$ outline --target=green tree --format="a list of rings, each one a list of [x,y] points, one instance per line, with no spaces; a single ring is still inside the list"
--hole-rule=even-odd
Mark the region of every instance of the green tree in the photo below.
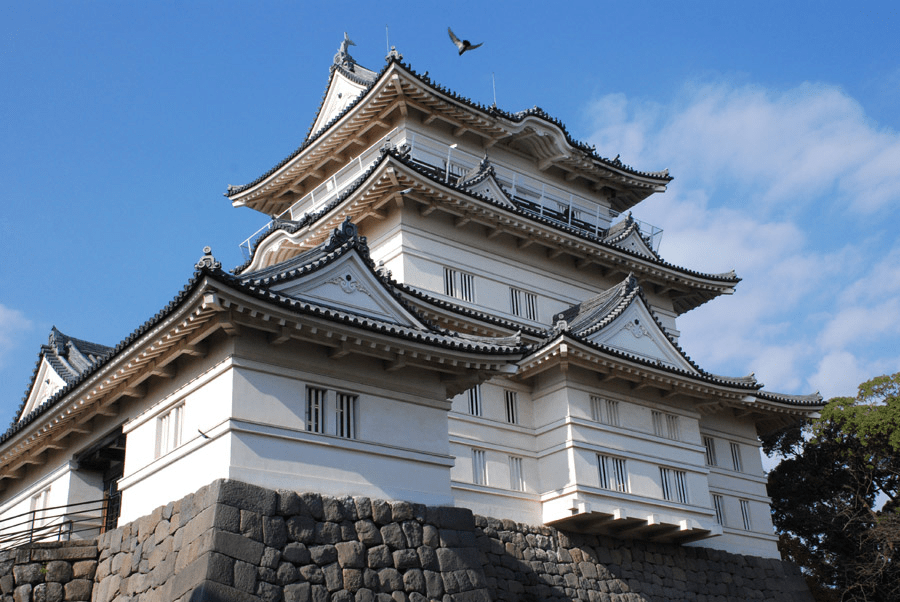
[[[830,400],[819,418],[763,437],[763,447],[767,454],[779,453],[784,459],[770,472],[768,485],[774,523],[779,536],[779,548],[783,557],[803,567],[816,600],[823,602],[850,601],[900,601],[900,574],[895,555],[900,542],[900,373],[889,376],[880,376],[860,385],[857,398],[837,398]]]

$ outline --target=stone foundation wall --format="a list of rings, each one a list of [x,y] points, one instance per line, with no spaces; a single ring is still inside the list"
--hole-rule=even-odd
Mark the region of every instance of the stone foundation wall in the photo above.
[[[798,569],[789,563],[710,550],[581,535],[476,516],[467,510],[361,498],[334,498],[312,493],[278,492],[223,479],[134,522],[102,535],[97,541],[93,565],[72,564],[70,584],[93,576],[93,602],[433,602],[576,602],[688,601],[723,602],[750,600],[804,602],[812,599]],[[15,591],[16,602],[82,599],[38,597],[38,587],[68,594],[68,584],[50,579],[50,564],[35,558],[36,547],[27,558],[0,557],[0,583],[6,596]],[[70,573],[54,565],[54,575]]]
[[[70,542],[38,543],[30,544],[17,549],[0,552],[0,589],[3,602],[90,602],[97,564],[98,550],[94,541],[74,541]]]

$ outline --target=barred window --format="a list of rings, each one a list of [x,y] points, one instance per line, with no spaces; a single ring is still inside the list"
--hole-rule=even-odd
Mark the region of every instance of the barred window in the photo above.
[[[509,456],[510,482],[510,486],[512,490],[521,491],[525,491],[525,486],[523,469],[521,457]]]
[[[507,390],[505,392],[505,398],[506,418],[508,423],[514,424],[518,424],[519,420],[518,414],[517,391]]]
[[[665,500],[678,502],[683,504],[688,502],[687,488],[686,483],[686,473],[683,471],[660,467],[660,471],[663,497]]]
[[[724,500],[722,496],[717,494],[713,494],[712,497],[713,507],[715,511],[715,519],[717,524],[725,526]]]
[[[485,452],[482,450],[474,449],[472,450],[473,470],[473,482],[478,485],[487,485],[487,472]]]
[[[730,445],[733,469],[739,472],[743,472],[742,456],[741,455],[740,445],[732,442]]]
[[[706,464],[710,466],[718,466],[715,445],[715,440],[711,437],[703,437],[703,442],[705,449]]]
[[[352,439],[356,439],[356,424],[357,404],[358,400],[357,396],[343,393],[337,393],[336,398],[335,425],[335,434],[340,437]]]
[[[749,502],[748,500],[740,500],[740,506],[743,526],[744,530],[750,531],[752,530],[752,526]]]
[[[591,403],[592,419],[597,422],[613,426],[619,426],[619,401],[607,399],[597,396],[590,396]]]
[[[323,414],[325,406],[326,394],[327,390],[311,387],[307,387],[306,394],[306,430],[311,432],[320,433],[324,433],[324,425]]]
[[[538,313],[537,310],[537,298],[535,294],[511,287],[510,294],[511,314],[531,320],[537,320]]]
[[[599,483],[601,488],[622,492],[628,492],[628,478],[625,461],[624,459],[600,454],[598,454]]]
[[[468,390],[467,394],[468,406],[468,413],[473,416],[482,416],[482,401],[481,386],[477,385]]]
[[[444,267],[444,293],[449,296],[469,302],[475,302],[475,291],[474,276],[470,274],[453,269]]]
[[[651,411],[652,415],[654,434],[657,436],[675,440],[680,439],[680,435],[677,415],[655,411]]]
[[[157,418],[157,427],[156,436],[155,457],[158,458],[168,453],[181,445],[183,422],[183,412],[184,404],[179,404]]]

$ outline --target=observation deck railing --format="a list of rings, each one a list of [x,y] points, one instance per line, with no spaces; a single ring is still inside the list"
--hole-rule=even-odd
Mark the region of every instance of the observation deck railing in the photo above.
[[[111,528],[115,528],[118,516],[119,496],[115,496],[102,499],[33,510],[0,520],[0,551],[35,542],[66,541],[73,539],[88,539],[96,536]]]
[[[410,147],[410,160],[439,178],[454,184],[479,165],[481,158],[426,136],[397,128],[384,136],[314,189],[296,201],[287,209],[257,230],[240,245],[245,259],[250,259],[254,242],[271,228],[274,220],[297,220],[306,214],[316,211],[339,195],[374,163],[386,143],[390,142],[398,146],[405,143]],[[601,204],[568,192],[514,169],[494,164],[497,179],[512,196],[518,206],[528,212],[597,236],[603,236],[619,213]],[[640,220],[635,220],[654,250],[658,250],[663,230]]]

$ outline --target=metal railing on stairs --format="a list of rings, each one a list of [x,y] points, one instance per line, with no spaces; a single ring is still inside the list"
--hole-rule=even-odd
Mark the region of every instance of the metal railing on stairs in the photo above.
[[[98,535],[111,528],[115,528],[118,516],[118,495],[98,500],[94,500],[66,505],[37,509],[5,518],[0,520],[0,550],[5,550],[36,542],[67,541],[74,539],[89,539]]]

